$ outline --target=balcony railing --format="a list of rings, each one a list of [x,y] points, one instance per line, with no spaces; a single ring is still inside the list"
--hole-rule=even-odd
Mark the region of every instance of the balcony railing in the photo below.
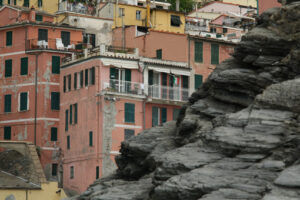
[[[91,6],[88,6],[81,3],[69,3],[66,1],[59,3],[59,11],[64,12],[62,11],[66,11],[73,12],[83,14],[94,15],[96,14],[96,10],[95,7]]]
[[[102,87],[103,91],[111,92],[116,93],[120,93],[138,95],[144,95],[144,84],[140,83],[132,82],[128,81],[116,80],[110,80],[106,82],[103,82]]]
[[[65,47],[61,41],[62,40],[52,39],[48,39],[48,41],[44,40],[33,39],[27,40],[26,41],[25,46],[26,50],[31,50],[44,49],[57,50],[72,51],[76,51],[75,48],[76,44],[80,43],[77,41],[70,41],[70,45],[66,46]]]
[[[149,96],[153,98],[154,99],[159,99],[177,101],[186,101],[188,100],[189,90],[188,88],[175,87],[171,87],[158,85],[150,85],[148,89]]]

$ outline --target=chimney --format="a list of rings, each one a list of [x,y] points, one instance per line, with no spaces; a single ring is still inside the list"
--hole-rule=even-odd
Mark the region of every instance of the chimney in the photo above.
[[[34,6],[32,6],[30,10],[29,17],[29,21],[31,22],[35,22],[36,20],[36,14]]]
[[[180,4],[180,0],[176,0],[176,11],[179,11]]]

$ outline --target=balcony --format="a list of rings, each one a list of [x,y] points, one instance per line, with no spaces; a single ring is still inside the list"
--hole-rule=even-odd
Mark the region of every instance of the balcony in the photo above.
[[[93,6],[84,5],[83,3],[70,3],[66,1],[59,3],[59,12],[67,12],[65,11],[79,13],[81,14],[94,15],[96,14],[96,8]]]
[[[157,85],[150,85],[148,89],[149,97],[153,98],[154,99],[168,100],[175,101],[187,101],[188,99],[189,93],[189,89],[187,88],[176,87],[172,87]]]
[[[144,84],[140,83],[132,82],[128,81],[116,80],[110,80],[106,82],[103,82],[102,87],[102,91],[112,93],[130,94],[133,95],[144,95]]]
[[[79,45],[79,42],[77,41],[70,41],[70,45],[66,46],[65,47],[60,38],[56,38],[58,39],[48,39],[48,41],[35,39],[26,40],[25,47],[26,50],[54,50],[67,51],[71,51],[75,52],[77,51],[75,48],[78,43]]]

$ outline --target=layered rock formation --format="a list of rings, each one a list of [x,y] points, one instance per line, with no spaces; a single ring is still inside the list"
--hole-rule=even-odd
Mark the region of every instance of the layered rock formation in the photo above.
[[[122,143],[121,154],[116,160],[118,167],[116,173],[108,177],[97,180],[85,193],[73,199],[98,200],[229,200],[237,199],[244,200],[295,200],[300,199],[300,80],[300,21],[300,2],[295,2],[280,8],[275,8],[267,11],[259,18],[257,27],[244,37],[236,49],[232,58],[219,65],[202,87],[191,96],[187,105],[181,111],[179,119],[175,122],[170,122],[143,132],[127,141]]]

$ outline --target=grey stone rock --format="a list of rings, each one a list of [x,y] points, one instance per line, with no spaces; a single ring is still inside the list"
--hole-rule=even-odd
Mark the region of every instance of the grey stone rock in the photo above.
[[[290,167],[284,170],[275,181],[275,184],[282,186],[289,187],[296,187],[300,188],[300,165],[297,165]]]

